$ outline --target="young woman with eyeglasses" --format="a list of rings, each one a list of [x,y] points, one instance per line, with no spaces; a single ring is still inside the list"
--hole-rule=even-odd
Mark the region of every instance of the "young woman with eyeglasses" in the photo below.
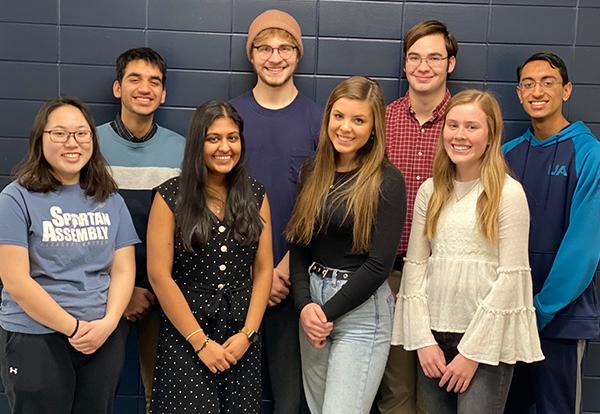
[[[410,237],[396,310],[392,343],[417,352],[420,365],[418,382],[426,410],[433,413],[499,414],[503,412],[515,361],[531,362],[543,359],[537,330],[528,257],[529,212],[524,192],[520,184],[509,176],[501,152],[503,122],[499,104],[490,93],[468,89],[451,98],[445,111],[445,121],[438,143],[433,166],[433,176],[421,185],[416,198]]]
[[[299,193],[286,233],[292,245],[291,254],[292,291],[301,322],[301,348],[303,377],[307,401],[312,413],[368,413],[382,377],[389,351],[394,301],[387,279],[392,267],[404,222],[406,202],[403,175],[386,160],[384,147],[385,133],[385,109],[382,90],[376,82],[365,77],[355,76],[340,83],[332,92],[326,105],[316,154],[301,170]]]
[[[0,274],[3,286],[0,314],[0,373],[12,413],[65,413],[69,412],[110,413],[124,358],[128,329],[121,317],[133,290],[135,269],[133,244],[139,242],[124,201],[116,192],[116,186],[99,151],[92,115],[80,100],[69,97],[60,97],[45,103],[35,117],[30,136],[28,154],[16,173],[16,179],[0,193]]]

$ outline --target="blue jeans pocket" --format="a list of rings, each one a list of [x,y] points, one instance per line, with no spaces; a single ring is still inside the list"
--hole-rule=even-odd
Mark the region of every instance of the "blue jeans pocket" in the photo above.
[[[311,273],[310,278],[310,287],[311,297],[314,302],[322,306],[338,293],[341,288],[347,283],[347,280],[340,280],[329,278],[323,278],[317,274]]]

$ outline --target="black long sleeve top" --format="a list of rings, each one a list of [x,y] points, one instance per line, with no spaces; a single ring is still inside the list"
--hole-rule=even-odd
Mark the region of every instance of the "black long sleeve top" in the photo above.
[[[344,220],[345,206],[342,202],[332,213],[328,224],[318,232],[307,246],[291,244],[290,268],[294,301],[298,312],[311,302],[309,275],[307,270],[313,261],[325,266],[352,272],[352,275],[340,291],[324,304],[323,310],[329,321],[333,321],[361,304],[373,294],[387,279],[392,268],[403,227],[406,211],[406,199],[404,178],[398,169],[386,162],[383,167],[383,178],[376,218],[373,228],[368,252],[356,253],[352,251],[353,233],[353,221],[350,217]],[[354,172],[336,173],[332,192],[336,190],[353,176]]]

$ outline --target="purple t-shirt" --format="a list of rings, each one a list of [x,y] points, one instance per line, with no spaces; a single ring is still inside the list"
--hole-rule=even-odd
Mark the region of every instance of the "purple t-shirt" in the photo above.
[[[322,107],[300,93],[287,107],[276,110],[266,109],[257,103],[251,91],[232,99],[231,103],[242,116],[244,120],[244,135],[247,154],[246,165],[249,175],[264,184],[270,202],[272,225],[274,260],[276,264],[281,260],[289,248],[283,233],[291,214],[295,202],[297,181],[300,168],[307,157],[313,154],[317,146],[322,116]]]

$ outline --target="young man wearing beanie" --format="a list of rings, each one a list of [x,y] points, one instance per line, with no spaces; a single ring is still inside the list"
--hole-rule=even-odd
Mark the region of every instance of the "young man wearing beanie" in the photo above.
[[[457,41],[444,24],[436,20],[428,20],[417,23],[404,34],[404,71],[409,86],[406,94],[386,107],[386,151],[390,161],[401,170],[405,178],[407,197],[407,215],[394,268],[388,280],[394,294],[399,291],[404,258],[406,254],[412,219],[414,203],[418,188],[427,178],[431,177],[435,149],[444,121],[444,111],[450,98],[450,94],[447,88],[447,79],[454,69],[458,50]],[[416,351],[405,351],[402,346],[392,341],[386,369],[380,388],[381,399],[377,405],[381,414],[411,414],[424,412],[417,398],[417,358]]]
[[[247,154],[247,166],[249,174],[264,184],[271,203],[274,261],[273,281],[268,309],[263,321],[263,360],[271,386],[275,414],[292,414],[307,412],[304,401],[300,361],[298,317],[289,294],[290,283],[289,279],[288,246],[283,233],[294,205],[298,175],[301,165],[314,151],[317,145],[322,113],[322,109],[310,99],[300,93],[294,84],[293,75],[303,53],[300,25],[292,16],[282,11],[271,9],[256,17],[249,27],[246,51],[257,75],[257,82],[253,89],[235,98],[231,102],[244,119],[244,132]]]

